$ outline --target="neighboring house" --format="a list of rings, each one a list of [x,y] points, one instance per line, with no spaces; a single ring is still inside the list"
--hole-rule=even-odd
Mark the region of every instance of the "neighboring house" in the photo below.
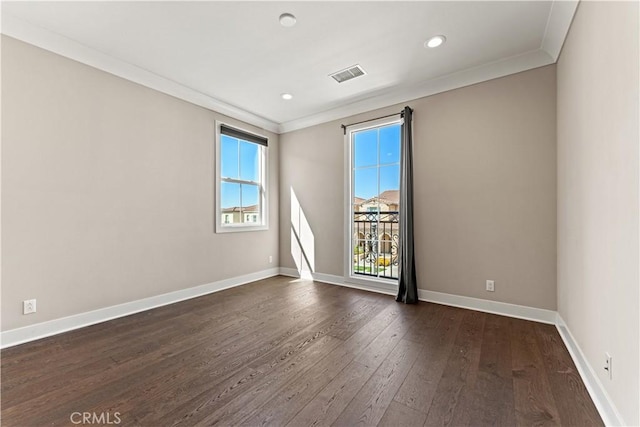
[[[354,232],[353,238],[357,241],[357,245],[367,251],[374,250],[380,253],[393,253],[398,241],[398,218],[397,214],[399,207],[399,190],[387,190],[372,198],[366,199],[354,197],[354,224],[353,228]]]
[[[222,209],[222,217],[221,219],[223,224],[246,223],[257,223],[260,218],[260,211],[258,205],[252,205],[245,207],[231,207]]]
[[[358,197],[354,197],[354,204],[355,206],[354,211],[359,212],[374,212],[379,210],[381,212],[398,211],[399,207],[399,190],[388,190],[383,192],[379,195],[366,200]]]

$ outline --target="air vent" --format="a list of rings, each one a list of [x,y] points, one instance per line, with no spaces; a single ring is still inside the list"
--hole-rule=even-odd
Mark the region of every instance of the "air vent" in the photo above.
[[[339,83],[341,83],[366,74],[365,70],[361,66],[356,64],[356,65],[349,67],[346,69],[333,73],[329,75],[331,77]]]

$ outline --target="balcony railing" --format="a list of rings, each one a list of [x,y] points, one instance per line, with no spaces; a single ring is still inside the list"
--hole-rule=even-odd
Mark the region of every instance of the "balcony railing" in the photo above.
[[[398,211],[392,211],[368,212],[354,212],[353,225],[353,265],[352,270],[354,274],[359,275],[391,279],[398,279],[398,248],[399,236]]]

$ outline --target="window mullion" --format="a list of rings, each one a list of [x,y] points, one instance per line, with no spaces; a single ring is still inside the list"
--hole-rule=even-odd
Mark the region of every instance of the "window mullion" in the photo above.
[[[238,174],[238,179],[241,179],[242,176],[241,171],[241,156],[240,151],[241,141],[239,140],[237,140],[237,156],[238,162],[237,166]]]
[[[259,182],[254,181],[237,179],[226,177],[221,177],[221,180],[225,182],[241,184],[247,184],[259,186],[262,184]]]
[[[244,211],[243,206],[243,196],[242,198],[243,187],[241,183],[240,186],[240,208],[240,217],[241,223],[245,222],[243,220]]]

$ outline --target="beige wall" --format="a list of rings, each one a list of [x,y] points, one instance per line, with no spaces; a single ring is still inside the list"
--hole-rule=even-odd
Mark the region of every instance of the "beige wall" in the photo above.
[[[419,288],[556,310],[556,105],[555,66],[548,66],[417,100],[407,103],[414,109],[415,231]],[[403,104],[281,135],[280,166],[280,257],[282,267],[296,268],[291,243],[291,189],[295,194],[312,232],[315,272],[342,276],[344,271],[344,139],[340,125],[401,111]],[[485,279],[496,280],[496,291],[492,294],[485,291]]]
[[[639,366],[640,362],[639,341],[639,198],[639,124],[638,120],[639,74],[639,45],[638,2],[581,2],[558,63],[558,310],[599,378],[628,425],[640,425]],[[613,380],[609,380],[603,368],[605,351],[613,356]]]
[[[214,121],[220,118],[251,130],[256,129],[204,109],[7,37],[2,37],[2,329],[6,330],[258,271],[278,265],[278,137],[270,133],[270,230],[257,232],[217,234],[213,233],[213,161]],[[37,298],[38,313],[22,316],[22,300]],[[274,255],[273,265],[268,263],[268,255]]]

